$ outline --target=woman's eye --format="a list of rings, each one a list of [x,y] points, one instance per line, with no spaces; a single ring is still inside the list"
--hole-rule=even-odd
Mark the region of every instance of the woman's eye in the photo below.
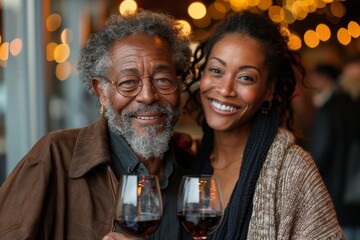
[[[242,76],[238,76],[237,79],[239,82],[245,83],[249,83],[254,82],[254,78],[250,76],[244,75]]]
[[[221,75],[221,71],[219,69],[215,68],[209,68],[208,70],[210,74],[215,75]]]

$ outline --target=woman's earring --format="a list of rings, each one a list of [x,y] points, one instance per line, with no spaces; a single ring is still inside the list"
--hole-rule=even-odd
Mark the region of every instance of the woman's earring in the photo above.
[[[105,108],[103,105],[102,105],[99,110],[100,115],[103,116]]]
[[[270,102],[272,101],[264,101],[263,105],[262,103],[261,112],[262,114],[267,115],[269,112],[271,108],[272,103]]]

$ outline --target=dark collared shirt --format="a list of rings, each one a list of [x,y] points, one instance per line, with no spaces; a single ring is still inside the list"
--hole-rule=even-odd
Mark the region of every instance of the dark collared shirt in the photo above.
[[[180,181],[184,171],[175,163],[175,152],[172,144],[169,145],[169,150],[164,157],[164,175],[162,179],[160,179],[160,185],[162,194],[163,208],[163,214],[161,223],[155,233],[146,239],[156,240],[169,239],[175,240],[179,238],[179,224],[176,215],[176,196]],[[113,170],[118,177],[122,175],[139,175],[137,174],[150,175],[144,164],[139,161],[133,151],[122,137],[109,130],[109,132],[113,163]]]

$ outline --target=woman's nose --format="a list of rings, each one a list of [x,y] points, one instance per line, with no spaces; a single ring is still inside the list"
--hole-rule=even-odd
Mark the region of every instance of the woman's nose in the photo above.
[[[225,97],[236,97],[237,95],[235,90],[234,81],[231,77],[224,77],[221,81],[216,88],[216,91],[220,94]]]

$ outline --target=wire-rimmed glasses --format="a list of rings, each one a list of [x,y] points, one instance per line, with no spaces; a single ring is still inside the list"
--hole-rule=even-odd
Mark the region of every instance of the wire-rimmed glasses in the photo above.
[[[143,86],[143,79],[147,79],[151,80],[152,87],[160,94],[165,95],[172,94],[178,87],[180,83],[179,81],[179,77],[169,73],[164,73],[160,74],[157,74],[151,77],[149,76],[141,77],[137,75],[123,75],[118,77],[117,81],[111,81],[107,78],[103,78],[111,84],[115,86],[119,94],[125,97],[133,97],[140,93]]]

